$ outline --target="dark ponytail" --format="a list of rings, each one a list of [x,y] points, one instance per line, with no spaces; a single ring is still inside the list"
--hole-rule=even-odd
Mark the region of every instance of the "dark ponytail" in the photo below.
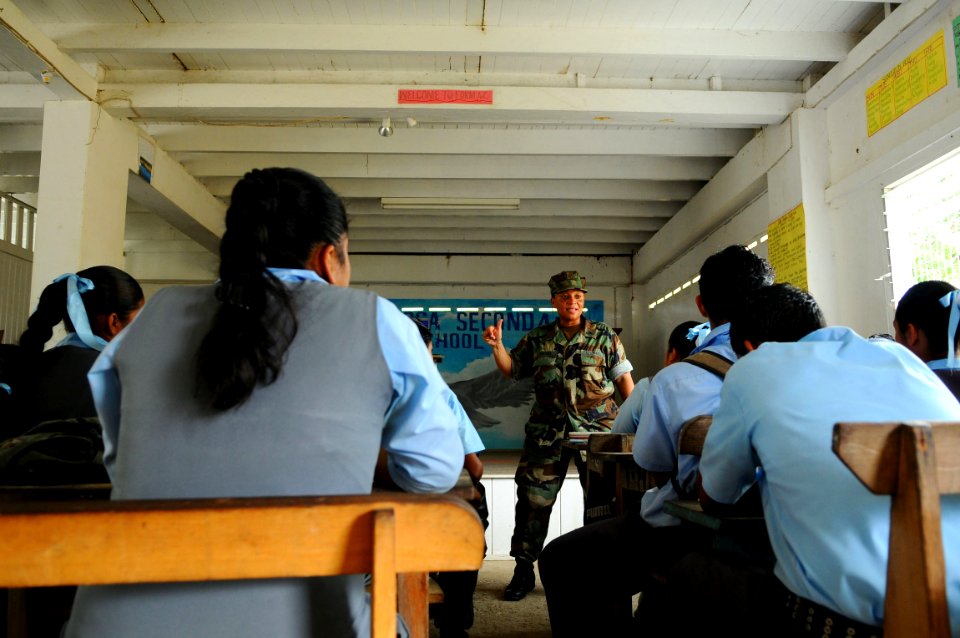
[[[895,313],[895,320],[901,331],[905,331],[908,324],[912,324],[925,335],[930,349],[930,354],[936,359],[948,356],[947,340],[950,308],[944,306],[940,301],[943,297],[956,289],[952,284],[944,281],[931,280],[918,283],[908,289],[898,303]],[[960,342],[960,331],[958,331],[953,344],[955,350]]]
[[[272,168],[248,172],[234,187],[226,217],[226,229],[220,244],[220,278],[215,292],[220,305],[211,328],[202,341],[197,356],[197,382],[215,409],[226,410],[244,403],[258,385],[269,385],[276,380],[282,369],[287,351],[297,332],[297,316],[286,288],[266,267],[302,269],[314,245],[334,245],[339,257],[343,258],[341,241],[347,231],[347,218],[342,202],[321,180],[305,172],[287,168]]]
[[[77,272],[76,276],[88,279],[94,284],[93,289],[84,292],[81,297],[90,325],[98,336],[106,339],[106,335],[96,333],[97,318],[115,313],[124,324],[141,305],[144,298],[140,285],[132,276],[120,269],[110,266],[95,266]],[[63,279],[47,285],[41,294],[36,311],[28,318],[27,328],[18,340],[21,347],[29,351],[40,352],[53,333],[53,328],[62,321],[67,332],[76,332],[67,312],[67,281]]]

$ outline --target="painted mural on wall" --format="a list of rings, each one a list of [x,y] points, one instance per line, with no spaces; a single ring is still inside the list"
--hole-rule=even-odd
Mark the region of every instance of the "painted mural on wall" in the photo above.
[[[450,299],[391,299],[405,314],[428,324],[433,334],[434,353],[443,357],[438,366],[443,377],[460,400],[488,449],[517,449],[522,447],[524,426],[533,400],[533,388],[530,378],[514,382],[504,378],[496,368],[489,348],[482,338],[484,328],[503,318],[503,342],[509,350],[528,332],[538,326],[555,321],[557,313],[546,300]],[[603,301],[586,301],[585,315],[593,321],[604,321]]]

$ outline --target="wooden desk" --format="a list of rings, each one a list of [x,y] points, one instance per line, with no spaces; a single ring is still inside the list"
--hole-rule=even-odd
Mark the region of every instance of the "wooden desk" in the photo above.
[[[39,486],[0,486],[0,503],[47,503],[51,504],[84,501],[109,501],[112,486],[108,484],[86,484],[82,485]],[[428,584],[427,573],[423,572],[398,573],[397,584],[398,610],[408,624],[411,638],[427,638],[429,634],[429,616],[421,601],[427,600]],[[7,594],[7,637],[14,638],[28,635],[28,621],[23,589],[8,589]],[[479,494],[466,470],[462,470],[456,484],[447,494],[469,501],[479,498]],[[374,489],[374,493],[395,494],[399,491],[379,487]]]

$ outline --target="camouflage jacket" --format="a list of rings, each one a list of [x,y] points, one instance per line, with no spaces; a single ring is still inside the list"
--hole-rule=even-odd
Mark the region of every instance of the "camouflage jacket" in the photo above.
[[[541,446],[550,445],[568,431],[597,431],[610,429],[617,412],[617,405],[613,398],[615,388],[613,380],[632,370],[632,366],[626,358],[624,348],[613,330],[605,324],[583,319],[580,331],[568,340],[556,322],[536,328],[525,335],[511,352],[514,378],[532,377],[535,385],[535,400],[526,428],[526,434]]]

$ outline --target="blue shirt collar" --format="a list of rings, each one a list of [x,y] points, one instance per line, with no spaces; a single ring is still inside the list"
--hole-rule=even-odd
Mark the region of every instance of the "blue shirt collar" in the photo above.
[[[276,277],[282,281],[287,282],[295,282],[310,281],[319,282],[323,284],[328,284],[328,282],[322,278],[314,271],[305,269],[279,268],[274,268],[268,267],[267,270]]]
[[[706,337],[699,346],[696,347],[690,354],[694,354],[703,350],[710,346],[729,343],[729,335],[730,325],[729,322],[713,328],[712,328]]]
[[[955,367],[951,366],[948,359],[944,358],[927,362],[928,367],[932,370],[944,370],[955,369]]]

